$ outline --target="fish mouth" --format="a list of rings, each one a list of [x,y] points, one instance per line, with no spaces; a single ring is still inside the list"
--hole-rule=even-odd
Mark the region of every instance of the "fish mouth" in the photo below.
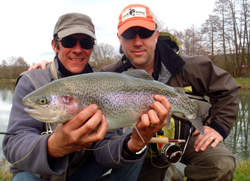
[[[40,121],[42,122],[49,123],[53,123],[55,122],[53,118],[50,118],[50,116],[47,116],[49,115],[45,113],[40,111],[35,108],[31,107],[28,107],[24,108],[24,111],[29,114],[29,115],[35,119]]]
[[[26,110],[24,111],[30,114],[41,115],[42,115],[42,113],[36,109],[32,107],[27,107],[23,109]]]

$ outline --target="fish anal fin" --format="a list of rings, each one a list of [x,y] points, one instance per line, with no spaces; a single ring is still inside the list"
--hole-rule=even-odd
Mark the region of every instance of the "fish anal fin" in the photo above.
[[[126,131],[130,128],[128,127],[123,127],[123,133],[128,132]]]

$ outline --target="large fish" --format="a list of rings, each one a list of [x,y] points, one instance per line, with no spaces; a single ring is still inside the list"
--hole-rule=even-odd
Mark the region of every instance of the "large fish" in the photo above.
[[[22,103],[26,106],[25,111],[37,120],[48,123],[65,123],[90,104],[96,104],[105,116],[108,123],[108,130],[126,127],[134,125],[139,119],[142,114],[147,112],[150,108],[150,105],[155,102],[154,97],[155,94],[166,96],[172,107],[171,108],[170,114],[178,113],[185,116],[201,134],[205,135],[202,124],[202,116],[210,109],[211,105],[208,103],[189,99],[185,94],[185,90],[182,88],[176,88],[168,86],[160,82],[154,80],[146,71],[137,69],[121,73],[101,72],[103,73],[92,73],[73,76],[57,80],[46,85],[38,89],[24,97]]]

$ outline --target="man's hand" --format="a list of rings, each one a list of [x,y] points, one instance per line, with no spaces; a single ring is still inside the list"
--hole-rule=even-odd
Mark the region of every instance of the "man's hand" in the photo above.
[[[48,145],[47,153],[48,151],[48,158],[52,159],[53,158],[63,157],[63,156],[73,152],[81,150],[89,146],[94,142],[99,141],[103,139],[107,131],[108,125],[104,116],[100,110],[99,111],[96,105],[90,105],[79,113],[73,118],[64,124],[58,124],[55,131],[49,138],[47,143]],[[99,125],[98,131],[93,131],[98,125]]]
[[[39,68],[40,66],[42,69],[42,70],[46,68],[46,65],[52,63],[52,61],[46,62],[48,61],[44,60],[40,62],[35,64],[36,65],[34,65],[30,67],[29,67],[28,71],[34,70]]]
[[[132,136],[128,143],[128,148],[133,152],[135,152],[141,150],[149,141],[161,128],[167,124],[169,114],[171,107],[171,106],[167,99],[163,96],[156,95],[154,98],[155,98],[156,102],[151,105],[151,110],[149,110],[147,114],[143,114],[140,121],[138,122],[136,126],[138,129],[145,142],[144,144],[142,140],[135,129],[133,129]]]
[[[219,142],[223,141],[223,138],[218,132],[211,128],[207,126],[204,126],[205,136],[201,135],[197,130],[192,134],[195,136],[199,135],[196,140],[194,144],[195,151],[198,152],[201,150],[201,151],[205,151],[207,147],[211,144],[211,147],[215,147],[217,146]]]

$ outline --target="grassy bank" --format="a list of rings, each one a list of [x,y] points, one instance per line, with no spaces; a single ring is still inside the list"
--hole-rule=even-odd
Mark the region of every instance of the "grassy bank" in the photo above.
[[[234,177],[233,181],[250,181],[250,160],[244,159],[237,164],[237,165],[236,169],[234,173]],[[2,161],[0,163],[0,180],[3,181],[10,181],[12,176],[12,175],[9,171],[8,167],[3,167],[7,165],[7,162],[5,158],[2,158]]]
[[[237,85],[240,85],[242,90],[250,90],[250,78],[235,78],[235,81]]]
[[[7,166],[8,164],[5,158],[3,157],[0,163],[0,180],[3,181],[10,181],[12,176],[12,175],[9,171],[9,167]]]
[[[234,181],[250,181],[250,160],[241,160],[237,165],[236,169],[234,173]]]
[[[0,82],[16,82],[16,79],[0,79]]]

